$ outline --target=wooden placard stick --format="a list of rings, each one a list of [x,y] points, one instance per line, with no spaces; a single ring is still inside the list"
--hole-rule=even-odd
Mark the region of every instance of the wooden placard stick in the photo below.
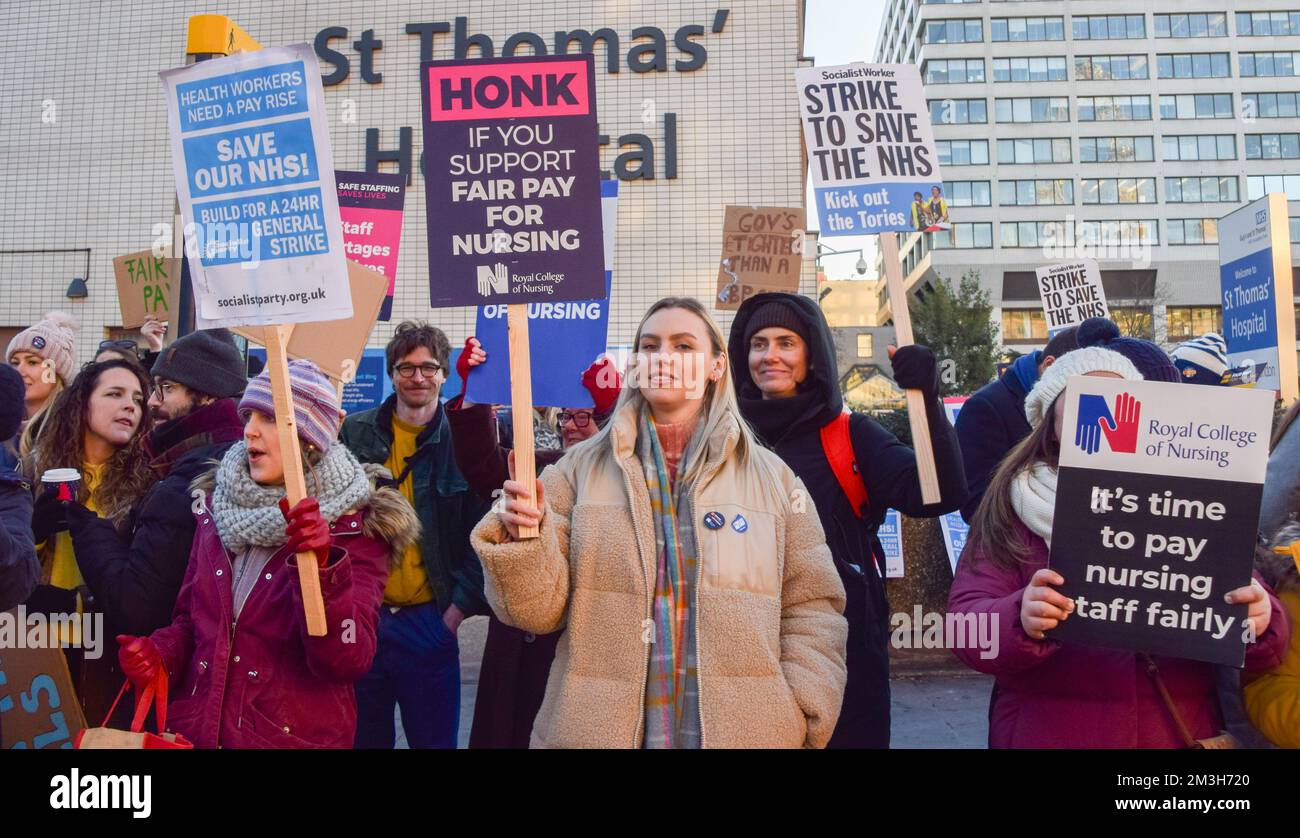
[[[533,406],[531,388],[531,366],[527,308],[527,304],[513,303],[507,305],[507,320],[510,366],[512,426],[514,448],[515,480],[530,488],[535,486],[536,475],[533,426]],[[521,527],[519,531],[519,539],[537,538],[539,534],[538,527]]]
[[[293,324],[265,327],[265,345],[284,475],[287,498],[291,508],[307,495],[299,441],[289,382],[288,361],[286,349],[294,328]],[[327,627],[316,556],[311,553],[298,553],[297,565],[308,635],[318,637],[327,635]]]
[[[938,503],[941,498],[934,455],[928,427],[925,397],[921,390],[907,389],[906,396],[910,427],[924,504]],[[887,289],[896,333],[896,346],[900,348],[914,343],[913,333],[906,292],[904,288],[896,232],[879,234]]]

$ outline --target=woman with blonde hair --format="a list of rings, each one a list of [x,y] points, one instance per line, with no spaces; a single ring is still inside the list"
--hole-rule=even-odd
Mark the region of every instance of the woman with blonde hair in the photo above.
[[[7,348],[6,359],[22,376],[25,386],[26,417],[18,436],[11,444],[10,458],[15,462],[19,456],[27,457],[44,423],[48,409],[76,374],[75,348],[77,337],[77,322],[70,314],[55,311],[45,314],[40,321],[14,336]]]
[[[635,352],[613,418],[596,436],[575,446],[531,487],[513,479],[504,483],[505,503],[481,520],[471,539],[484,565],[488,601],[502,622],[538,634],[563,630],[531,741],[532,747],[619,747],[636,748],[823,747],[835,726],[846,682],[844,592],[806,488],[776,456],[760,446],[740,416],[721,332],[702,305],[692,298],[664,298],[652,305],[637,330]],[[520,539],[520,527],[539,526],[540,537]]]

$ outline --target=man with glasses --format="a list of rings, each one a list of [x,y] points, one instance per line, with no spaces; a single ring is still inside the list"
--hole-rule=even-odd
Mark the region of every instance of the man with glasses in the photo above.
[[[386,364],[395,392],[377,408],[348,416],[339,437],[362,463],[383,464],[420,518],[423,537],[392,566],[381,607],[376,656],[370,672],[356,683],[357,715],[356,748],[391,748],[395,745],[394,708],[400,707],[404,733],[410,748],[456,748],[459,719],[460,679],[457,631],[465,617],[487,613],[481,566],[469,543],[469,532],[489,507],[474,496],[456,464],[447,417],[438,397],[446,378],[450,346],[444,332],[424,322],[401,322],[386,349]]]
[[[245,363],[229,332],[219,329],[194,332],[178,339],[162,351],[153,368],[153,384],[147,404],[154,423],[144,445],[150,464],[159,480],[138,502],[129,517],[127,536],[120,537],[110,522],[76,503],[67,505],[68,526],[82,574],[103,605],[114,632],[142,636],[170,623],[173,609],[188,563],[195,524],[190,482],[222,457],[244,431],[235,406],[246,385]]]

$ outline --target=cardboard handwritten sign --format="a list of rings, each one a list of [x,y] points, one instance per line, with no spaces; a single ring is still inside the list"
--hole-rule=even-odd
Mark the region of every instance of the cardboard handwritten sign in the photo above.
[[[1043,303],[1048,333],[1052,334],[1077,325],[1092,317],[1107,317],[1109,313],[1098,262],[1091,259],[1082,259],[1077,261],[1036,268],[1038,290]]]
[[[113,260],[114,275],[123,327],[127,329],[138,328],[144,324],[146,316],[153,316],[162,321],[169,321],[178,301],[181,282],[181,259],[154,256],[150,249],[118,257]]]
[[[774,291],[797,292],[801,272],[804,242],[805,210],[801,208],[726,206],[724,215],[722,252],[717,280],[716,308],[735,311],[743,300],[758,293]]]
[[[289,358],[310,360],[335,381],[350,381],[358,371],[365,347],[387,293],[388,279],[376,271],[348,261],[349,280],[354,310],[354,316],[347,320],[297,325],[290,338],[286,351]],[[230,330],[255,343],[265,345],[264,331],[259,328],[236,327]]]
[[[1070,379],[1067,388],[1050,562],[1066,581],[1059,591],[1075,601],[1076,611],[1049,634],[1057,639],[1241,667],[1247,642],[1246,605],[1227,605],[1223,595],[1250,582],[1271,425],[1273,394],[1269,391],[1196,387],[1179,384],[1081,376]]]
[[[3,749],[72,749],[75,734],[87,725],[61,649],[7,642],[0,652],[0,732]],[[27,621],[19,619],[20,609],[0,614],[0,621],[16,627],[16,631],[28,632]]]

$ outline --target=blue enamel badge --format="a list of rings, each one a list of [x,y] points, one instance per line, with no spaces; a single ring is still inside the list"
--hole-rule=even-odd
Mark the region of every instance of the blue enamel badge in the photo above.
[[[725,517],[719,512],[713,511],[707,513],[703,518],[703,522],[708,529],[715,530],[719,529],[725,524]]]
[[[735,532],[740,533],[746,532],[748,528],[748,524],[743,515],[737,514],[733,520],[732,519],[731,527]]]

